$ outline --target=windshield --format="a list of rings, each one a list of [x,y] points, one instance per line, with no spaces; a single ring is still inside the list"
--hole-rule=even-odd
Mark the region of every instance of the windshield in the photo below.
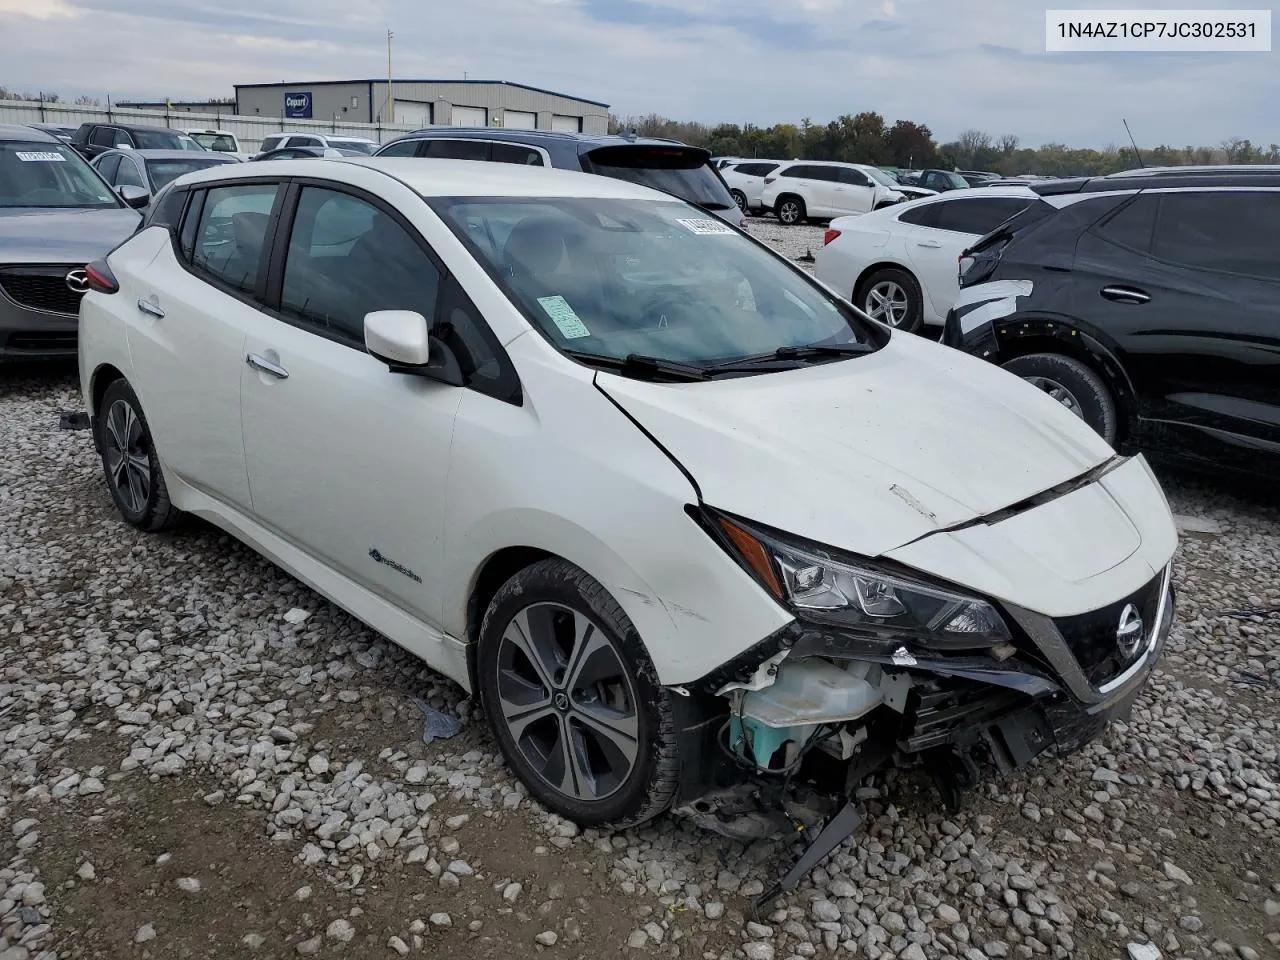
[[[334,148],[354,152],[361,155],[372,155],[379,145],[359,140],[347,140],[330,137],[328,140],[329,145]]]
[[[209,157],[203,158],[193,157],[189,159],[151,159],[146,162],[148,174],[152,182],[154,191],[157,192],[173,180],[184,174],[225,163],[223,159]]]
[[[855,348],[874,344],[872,329],[853,312],[754,241],[701,210],[684,203],[587,198],[440,198],[429,201],[520,309],[559,348],[577,355],[623,361],[632,355],[683,364],[721,363],[772,355],[780,349],[818,345]]]
[[[890,174],[876,167],[865,166],[859,168],[873,179],[883,185],[894,187],[899,185],[898,181]]]
[[[225,134],[192,133],[190,137],[207,150],[221,152],[238,152],[238,147],[236,141],[232,136]]]
[[[970,185],[964,178],[957,174],[950,172],[942,171],[939,175],[946,180],[952,188],[968,188]]]
[[[33,142],[0,140],[0,207],[87,208],[118,208],[120,204],[110,188],[88,165],[74,149],[60,142]]]
[[[596,149],[583,157],[585,169],[589,172],[635,183],[659,190],[708,209],[727,210],[736,206],[727,189],[703,157],[701,151],[678,147],[620,146]]]

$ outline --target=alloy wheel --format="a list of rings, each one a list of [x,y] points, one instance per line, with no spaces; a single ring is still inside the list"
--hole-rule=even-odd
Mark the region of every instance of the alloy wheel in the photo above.
[[[909,302],[907,292],[898,284],[892,281],[884,280],[875,284],[868,292],[865,304],[865,312],[874,319],[893,327],[899,327],[907,317]]]
[[[794,201],[786,201],[779,207],[779,218],[781,222],[788,225],[792,225],[798,222],[799,218],[799,205]]]
[[[1038,376],[1023,378],[1029,383],[1060,403],[1078,417],[1084,420],[1084,414],[1081,405],[1074,394],[1062,384],[1050,378]]]
[[[117,399],[108,410],[104,440],[108,475],[119,500],[131,513],[138,514],[145,508],[151,493],[151,479],[150,456],[141,421],[129,403],[122,399]]]
[[[595,802],[611,796],[626,783],[637,763],[640,733],[635,684],[619,650],[609,636],[585,615],[564,605],[544,602],[527,606],[512,618],[502,636],[497,654],[497,705],[515,747],[539,777],[559,793],[576,801]]]

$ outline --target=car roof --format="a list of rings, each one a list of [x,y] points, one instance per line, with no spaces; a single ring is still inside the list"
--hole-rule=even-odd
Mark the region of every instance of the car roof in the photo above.
[[[177,135],[183,135],[184,131],[166,126],[140,124],[130,122],[110,121],[91,121],[80,125],[89,127],[106,126],[133,131],[133,130],[151,132],[171,133]]]
[[[150,148],[138,149],[115,149],[104,152],[101,156],[116,154],[127,156],[138,156],[145,160],[164,160],[196,158],[203,160],[211,160],[215,163],[236,162],[225,154],[212,151],[199,151]]]
[[[0,140],[43,141],[54,143],[63,143],[58,138],[47,132],[31,126],[18,124],[0,124]]]
[[[182,128],[181,132],[188,133],[198,133],[235,136],[233,132],[225,129],[207,128],[195,127],[197,128]]]
[[[1224,165],[1142,168],[1093,177],[1080,177],[1034,182],[1030,185],[1039,195],[1048,196],[1081,193],[1097,193],[1133,191],[1162,188],[1263,187],[1280,187],[1280,165],[1259,165]]]
[[[671,195],[615,178],[554,168],[462,160],[362,157],[300,159],[292,160],[278,175],[292,177],[318,177],[342,182],[350,167],[360,167],[380,172],[401,182],[423,197],[534,197],[675,200]],[[180,182],[189,184],[264,176],[263,164],[271,163],[270,169],[278,170],[280,166],[269,161],[224,165],[184,175]]]
[[[425,128],[398,136],[387,143],[401,140],[446,137],[463,137],[471,139],[502,140],[518,143],[560,142],[581,144],[593,149],[600,146],[647,145],[674,145],[706,152],[710,160],[710,152],[675,139],[614,134],[589,134],[544,130],[532,130],[520,128],[498,128],[453,126]]]

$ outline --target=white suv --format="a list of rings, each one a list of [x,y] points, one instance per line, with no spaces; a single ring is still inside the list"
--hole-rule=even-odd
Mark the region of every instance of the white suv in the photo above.
[[[809,219],[828,219],[839,216],[866,213],[878,208],[903,201],[908,196],[889,176],[876,168],[858,164],[818,161],[797,161],[783,165],[765,178],[761,199],[762,205],[775,213],[783,224],[794,225]]]
[[[783,162],[774,160],[749,160],[747,161],[736,161],[721,169],[721,175],[730,189],[731,195],[743,213],[752,213],[764,209],[762,198],[766,177],[776,172]]]

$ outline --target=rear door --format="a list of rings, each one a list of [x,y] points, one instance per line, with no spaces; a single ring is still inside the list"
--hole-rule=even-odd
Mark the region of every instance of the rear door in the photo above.
[[[191,486],[246,511],[250,504],[240,420],[240,385],[247,331],[262,322],[260,297],[265,279],[265,241],[281,190],[275,182],[237,183],[192,192],[176,242],[165,244],[145,271],[140,271],[136,321],[129,329],[129,345],[133,357],[137,389],[166,467]]]
[[[1078,267],[1089,269],[1093,314],[1102,330],[1115,341],[1138,398],[1140,416],[1192,454],[1217,461],[1239,457],[1246,465],[1260,453],[1280,454],[1280,250],[1280,189],[1151,191],[1139,195],[1083,235],[1077,254]]]
[[[904,237],[907,255],[925,293],[925,308],[932,316],[932,322],[941,324],[959,294],[958,261],[963,250],[1033,202],[1030,198],[987,196],[972,197],[965,195],[935,201],[903,214],[899,222],[914,224]]]

